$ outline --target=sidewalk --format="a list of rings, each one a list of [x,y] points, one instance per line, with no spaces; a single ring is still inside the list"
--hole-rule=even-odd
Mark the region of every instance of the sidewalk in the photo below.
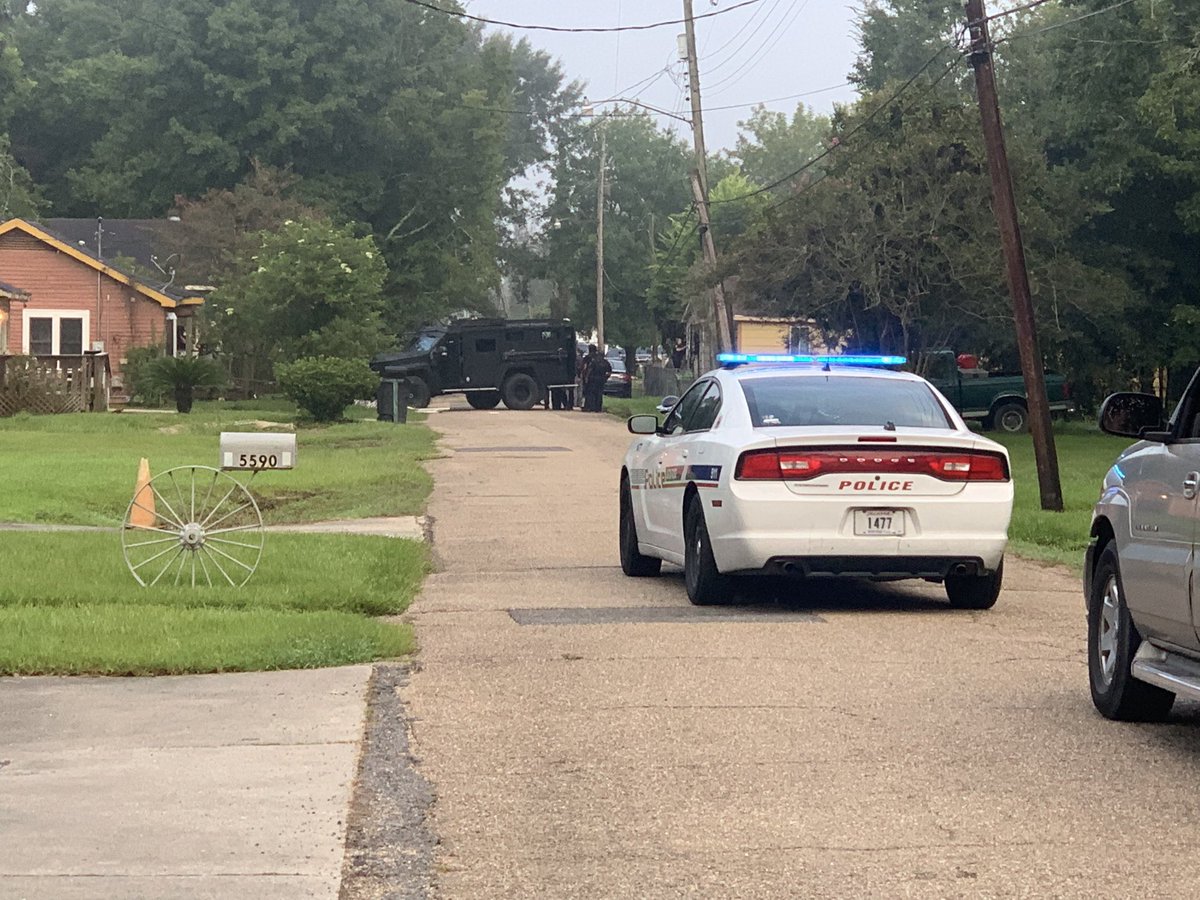
[[[73,898],[337,898],[348,812],[361,739],[370,665],[318,670],[130,679],[56,678],[0,678],[0,897],[57,900]]]

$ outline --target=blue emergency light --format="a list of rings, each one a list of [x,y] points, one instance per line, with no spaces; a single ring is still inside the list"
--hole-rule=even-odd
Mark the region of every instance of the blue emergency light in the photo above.
[[[907,362],[906,357],[891,355],[807,355],[722,353],[717,356],[717,362],[723,366],[734,366],[748,364],[777,364],[796,363],[803,364],[865,366],[900,366]]]

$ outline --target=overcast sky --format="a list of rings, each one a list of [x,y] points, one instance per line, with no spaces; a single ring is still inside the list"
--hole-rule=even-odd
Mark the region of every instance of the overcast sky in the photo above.
[[[844,82],[856,56],[854,0],[763,0],[746,7],[696,22],[706,140],[711,151],[734,146],[738,120],[746,117],[752,104],[765,100],[768,108],[791,112],[801,100],[821,112],[828,112],[834,103],[852,100],[855,92]],[[588,96],[595,101],[622,95],[682,115],[689,114],[684,81],[686,70],[677,50],[677,35],[683,33],[683,26],[669,26],[652,30],[602,34],[569,34],[535,31],[517,32],[561,61],[567,76],[585,82]],[[469,0],[465,7],[474,15],[522,23],[575,27],[608,27],[677,19],[682,17],[683,0]],[[739,0],[693,0],[696,16],[735,6]],[[675,127],[690,140],[686,124],[661,115],[658,122]]]

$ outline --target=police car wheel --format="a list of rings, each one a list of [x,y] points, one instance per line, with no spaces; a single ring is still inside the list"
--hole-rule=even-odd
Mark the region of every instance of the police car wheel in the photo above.
[[[995,605],[1001,589],[1003,578],[1003,559],[995,571],[986,575],[974,575],[950,576],[945,579],[944,587],[952,607],[960,609],[989,609]]]
[[[627,480],[622,479],[620,491],[620,509],[619,540],[620,558],[622,570],[627,577],[652,577],[660,574],[662,560],[641,554],[638,547],[638,539],[632,505],[631,493]]]
[[[692,498],[685,511],[685,553],[684,578],[689,600],[695,605],[711,605],[726,601],[730,595],[729,577],[720,574],[716,566],[701,504],[698,498]]]
[[[517,373],[509,377],[505,382],[502,389],[502,395],[504,403],[509,409],[522,411],[531,410],[541,398],[541,390],[536,380],[530,375],[523,373]]]

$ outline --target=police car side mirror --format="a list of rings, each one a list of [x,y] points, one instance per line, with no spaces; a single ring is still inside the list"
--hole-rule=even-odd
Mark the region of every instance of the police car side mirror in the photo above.
[[[1163,410],[1161,400],[1155,395],[1131,392],[1121,392],[1110,395],[1102,404],[1099,415],[1099,426],[1102,431],[1118,436],[1166,442],[1170,439],[1170,434],[1159,430],[1163,427],[1162,414]]]
[[[659,428],[659,424],[657,416],[645,414],[646,415],[636,415],[629,418],[627,422],[627,426],[629,431],[634,434],[643,434],[648,435],[657,433]]]

